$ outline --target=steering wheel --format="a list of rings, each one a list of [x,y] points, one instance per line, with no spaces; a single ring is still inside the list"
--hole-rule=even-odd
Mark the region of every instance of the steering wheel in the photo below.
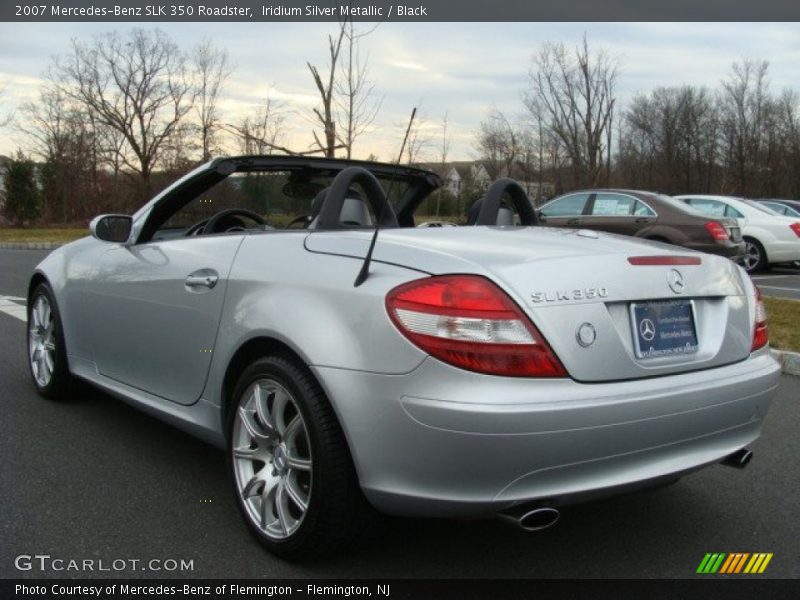
[[[503,196],[507,194],[520,219],[520,225],[526,226],[538,224],[537,216],[524,189],[514,180],[510,178],[503,178],[494,182],[490,187],[482,203],[475,225],[496,225]]]
[[[316,229],[338,229],[347,228],[349,224],[340,222],[340,215],[348,192],[354,183],[360,184],[376,219],[380,219],[380,228],[399,227],[397,218],[387,198],[381,185],[373,174],[363,167],[352,166],[342,170],[333,180],[325,196],[317,220]]]
[[[262,226],[267,224],[266,220],[260,215],[250,210],[238,208],[233,208],[220,211],[208,218],[191,226],[184,235],[188,237],[193,235],[219,233],[226,231],[230,228],[233,227],[243,230],[245,225],[238,217],[246,217]]]

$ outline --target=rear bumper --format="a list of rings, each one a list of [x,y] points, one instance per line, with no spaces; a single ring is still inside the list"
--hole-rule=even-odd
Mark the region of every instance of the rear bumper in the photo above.
[[[466,372],[429,359],[409,374],[391,376],[319,367],[314,369],[333,403],[349,442],[363,490],[375,507],[388,513],[412,516],[474,516],[496,512],[523,502],[538,500],[559,504],[634,488],[680,475],[718,461],[756,439],[779,378],[779,367],[766,349],[737,364],[691,373],[632,381],[584,385],[571,380],[536,380],[493,377]]]

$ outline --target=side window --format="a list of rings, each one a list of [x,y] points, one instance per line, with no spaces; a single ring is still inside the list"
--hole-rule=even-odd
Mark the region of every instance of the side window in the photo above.
[[[655,212],[648,206],[641,202],[637,200],[635,204],[633,214],[636,216],[655,216]]]
[[[726,205],[725,210],[725,216],[729,217],[740,218],[738,219],[744,218],[744,215],[734,208],[728,205]]]
[[[719,201],[707,199],[691,199],[691,206],[707,215],[714,216],[725,216],[726,205]]]
[[[541,209],[540,213],[547,217],[570,216],[576,216],[581,215],[589,197],[588,193],[573,194],[554,200]]]
[[[595,198],[591,214],[594,216],[629,216],[633,214],[633,209],[634,205],[637,201],[632,197],[609,193],[598,193]]]

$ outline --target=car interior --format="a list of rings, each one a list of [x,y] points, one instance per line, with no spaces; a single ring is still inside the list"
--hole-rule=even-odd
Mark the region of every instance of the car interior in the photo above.
[[[442,184],[433,173],[405,167],[399,174],[374,168],[372,164],[363,166],[342,163],[340,168],[316,168],[309,166],[281,165],[277,168],[235,164],[225,166],[224,162],[216,168],[197,175],[197,183],[179,187],[156,204],[138,238],[139,242],[231,233],[300,230],[372,229],[379,220],[382,228],[415,227],[414,212],[424,199]],[[472,204],[467,215],[466,225],[512,226],[537,224],[538,220],[526,193],[518,183],[510,179],[501,179],[491,185],[484,196]]]

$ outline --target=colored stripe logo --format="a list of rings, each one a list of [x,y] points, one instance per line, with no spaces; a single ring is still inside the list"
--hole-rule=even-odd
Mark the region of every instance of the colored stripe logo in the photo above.
[[[696,573],[701,574],[759,574],[764,573],[773,556],[773,553],[706,553],[703,559],[697,569]]]

